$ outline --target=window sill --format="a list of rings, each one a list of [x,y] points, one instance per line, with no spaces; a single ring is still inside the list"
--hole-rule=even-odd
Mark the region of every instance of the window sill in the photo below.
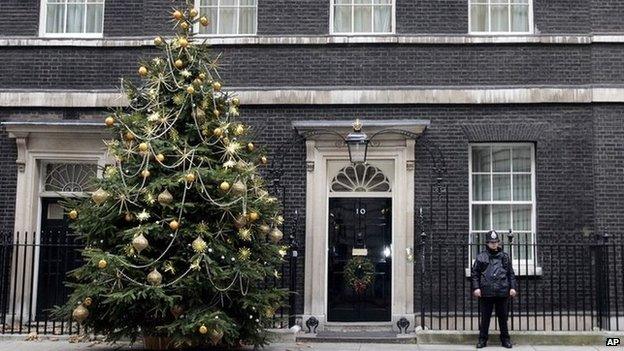
[[[520,267],[520,269],[517,269],[514,264],[514,269],[516,277],[523,276],[541,276],[543,275],[543,271],[541,266],[532,267],[530,264],[527,270],[527,267]],[[467,277],[471,277],[471,269],[469,268],[465,268],[465,276]]]
[[[270,35],[198,36],[198,41],[203,40],[210,45],[323,45],[360,43],[365,44],[445,45],[460,44],[578,44],[584,45],[594,42],[624,42],[624,35],[596,36],[581,34],[559,35],[512,35],[500,36],[452,35],[385,35],[290,35],[278,36]],[[41,36],[39,37],[0,37],[0,46],[74,46],[97,47],[135,47],[154,46],[153,37],[113,37]]]

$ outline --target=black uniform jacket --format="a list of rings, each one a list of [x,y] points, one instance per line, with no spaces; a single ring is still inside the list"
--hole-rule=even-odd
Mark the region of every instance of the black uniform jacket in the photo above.
[[[477,256],[471,271],[472,287],[473,291],[477,289],[481,289],[481,297],[508,297],[510,289],[517,289],[517,285],[510,257],[507,253],[503,252],[500,248],[496,251],[493,251],[488,248]]]

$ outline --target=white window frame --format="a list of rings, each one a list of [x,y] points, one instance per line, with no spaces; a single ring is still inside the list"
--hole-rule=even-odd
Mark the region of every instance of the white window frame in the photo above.
[[[499,36],[522,35],[529,35],[534,33],[534,19],[533,4],[533,0],[529,0],[528,9],[528,31],[524,32],[516,31],[472,31],[472,20],[471,11],[474,0],[468,0],[468,30],[469,34],[474,35],[495,35]],[[490,0],[480,0],[483,1],[487,1],[488,11],[489,11],[488,22],[488,28],[491,28],[491,22],[492,18],[491,13],[491,6]],[[509,17],[508,22],[511,27],[511,11],[508,11],[508,15]],[[511,2],[515,0],[510,0],[507,6],[511,6]]]
[[[233,34],[207,33],[200,33],[200,24],[198,23],[195,24],[195,31],[198,37],[244,37],[257,36],[258,22],[258,2],[261,0],[256,0],[255,13],[255,20],[253,33],[237,34],[239,33]],[[236,20],[237,21],[236,25],[237,31],[239,30],[240,12],[241,5],[239,0],[238,4],[236,7],[237,11]],[[221,0],[218,0],[217,11],[217,22],[216,27],[218,31],[219,26],[220,16]],[[201,17],[201,0],[194,0],[195,7],[199,12]],[[246,7],[251,7],[249,6],[243,6]]]
[[[329,31],[330,35],[335,36],[379,36],[392,35],[396,33],[396,0],[391,1],[391,32],[334,32],[334,22],[335,0],[330,0],[330,10]],[[354,27],[354,7],[351,3],[352,9],[351,17],[352,21],[351,24],[352,30]],[[364,6],[375,6],[373,5],[361,5]],[[374,16],[371,16],[373,22],[374,20]]]
[[[56,38],[102,38],[104,30],[104,19],[106,15],[106,0],[101,0],[103,8],[102,17],[102,33],[46,33],[47,21],[47,8],[48,0],[40,0],[40,10],[39,33],[39,37]],[[67,10],[66,8],[64,20],[64,25],[66,29],[67,23]],[[86,29],[86,23],[87,19],[86,12],[85,10],[85,15],[84,24]]]
[[[536,189],[536,163],[535,144],[528,142],[518,142],[514,143],[500,142],[489,142],[485,143],[471,143],[468,148],[469,188],[469,228],[468,232],[470,248],[474,243],[472,233],[477,232],[481,233],[489,230],[473,231],[473,205],[532,205],[531,218],[531,243],[534,245],[530,251],[531,259],[519,259],[513,256],[513,265],[517,275],[540,275],[542,270],[537,263],[537,251],[535,245],[537,241],[537,212]],[[481,147],[485,146],[494,147],[508,147],[511,149],[510,154],[510,170],[511,174],[510,187],[512,192],[509,200],[473,201],[473,167],[472,152],[474,146]],[[513,147],[529,146],[531,150],[531,201],[513,201]],[[497,173],[492,170],[492,157],[490,154],[490,168],[489,172],[478,172],[475,174],[490,174],[490,193],[493,197],[493,179],[492,175]],[[513,211],[511,211],[510,224],[511,229],[514,233],[513,222]],[[471,265],[475,257],[471,257],[472,253],[469,249],[469,264]],[[492,229],[493,225],[492,221],[493,215],[490,210],[490,221],[489,228]],[[500,235],[506,236],[508,232],[501,232]],[[517,235],[513,238],[517,239]]]

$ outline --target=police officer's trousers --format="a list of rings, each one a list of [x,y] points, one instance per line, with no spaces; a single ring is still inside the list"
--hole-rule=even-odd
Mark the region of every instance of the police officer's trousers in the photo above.
[[[479,338],[484,340],[488,340],[488,331],[490,323],[490,319],[494,308],[497,315],[500,332],[500,336],[501,340],[510,340],[507,321],[508,319],[508,297],[482,297],[480,300],[480,306],[481,320]]]

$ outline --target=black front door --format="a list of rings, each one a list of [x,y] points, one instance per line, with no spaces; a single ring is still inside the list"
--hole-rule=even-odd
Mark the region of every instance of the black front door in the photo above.
[[[391,276],[392,202],[390,198],[329,198],[328,288],[328,321],[354,322],[361,321],[391,321]]]
[[[61,305],[66,302],[70,289],[63,284],[67,279],[67,272],[81,266],[81,257],[77,250],[80,246],[72,235],[68,225],[68,219],[57,198],[41,198],[42,204],[38,280],[36,318],[40,320],[48,318],[49,309],[56,305]]]

